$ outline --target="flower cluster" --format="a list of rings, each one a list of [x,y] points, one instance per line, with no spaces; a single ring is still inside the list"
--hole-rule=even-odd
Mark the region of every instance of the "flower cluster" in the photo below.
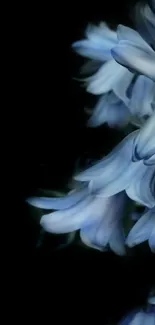
[[[151,5],[139,3],[135,5],[133,18],[136,30],[120,24],[116,31],[110,29],[106,23],[102,22],[97,26],[89,25],[85,33],[85,38],[76,42],[71,46],[77,53],[89,60],[81,70],[86,75],[83,79],[87,92],[100,97],[88,121],[88,127],[96,127],[106,122],[110,127],[118,127],[128,130],[127,125],[131,124],[130,133],[105,157],[91,167],[72,177],[76,180],[75,188],[64,197],[59,198],[39,197],[31,197],[26,200],[29,204],[41,209],[56,210],[41,216],[40,225],[48,232],[60,234],[80,230],[81,240],[88,246],[104,251],[110,248],[117,254],[122,255],[126,254],[126,246],[132,247],[148,240],[151,251],[155,253],[155,16],[154,12],[155,6],[154,0],[152,0]],[[144,206],[144,212],[136,218],[136,222],[126,236],[124,229],[124,219],[128,213],[132,219],[136,202]],[[140,312],[134,316],[140,319],[144,317],[152,317],[150,312],[146,312],[151,316],[144,316],[144,312]]]

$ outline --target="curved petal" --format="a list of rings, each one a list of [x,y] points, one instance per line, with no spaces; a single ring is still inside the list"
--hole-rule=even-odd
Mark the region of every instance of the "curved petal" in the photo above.
[[[106,176],[108,170],[108,175],[111,179],[115,178],[115,173],[118,174],[118,168],[121,164],[125,164],[126,167],[130,164],[132,157],[132,149],[134,141],[135,138],[139,131],[135,131],[131,133],[120,142],[109,154],[93,166],[82,172],[77,175],[74,176],[75,179],[79,181],[89,181],[101,176],[103,172]],[[119,172],[120,174],[120,169]]]
[[[141,169],[141,176],[140,174],[138,179],[137,177],[133,179],[131,184],[126,190],[127,195],[133,200],[138,202],[150,208],[154,207],[155,205],[155,196],[154,185],[152,188],[152,182],[154,178],[155,172],[155,168],[153,167],[148,167],[146,170],[145,166],[141,166],[140,171]]]
[[[124,243],[124,238],[122,234],[122,225],[120,221],[124,215],[126,207],[127,198],[124,192],[109,198],[105,198],[105,203],[102,214],[97,222],[93,223],[86,227],[82,228],[80,233],[81,239],[85,244],[91,247],[96,248],[100,250],[106,250],[109,243],[111,249],[117,253],[115,254],[123,255],[125,254]]]
[[[132,247],[141,243],[149,239],[153,226],[154,228],[155,218],[155,208],[151,209],[145,213],[144,214],[137,222],[130,231],[126,240],[126,244],[130,247]]]
[[[140,131],[135,138],[133,150],[133,161],[136,161],[140,159],[148,160],[151,156],[155,154],[155,112],[147,121],[141,129]]]
[[[89,120],[87,125],[91,127],[96,127],[103,124],[103,123],[107,123],[111,127],[116,127],[114,126],[122,127],[126,125],[129,121],[130,115],[130,113],[128,109],[123,102],[116,97],[113,93],[107,94],[101,97],[96,106],[90,119]]]
[[[151,249],[152,252],[155,253],[155,225],[151,233],[149,240],[149,245]],[[154,305],[155,303],[155,296],[154,298]]]
[[[106,201],[102,198],[97,198],[94,196],[88,195],[88,196],[78,203],[72,207],[68,209],[66,209],[62,211],[56,211],[52,213],[48,214],[42,216],[40,223],[41,225],[46,231],[54,233],[65,233],[77,230],[94,222],[98,220],[98,218],[102,215],[105,204]]]
[[[76,204],[83,199],[88,195],[88,190],[87,188],[82,190],[73,192],[72,194],[67,195],[64,197],[55,198],[39,197],[31,197],[26,200],[27,202],[28,203],[33,206],[39,208],[44,209],[61,210],[69,208],[74,205]]]
[[[136,81],[133,87],[131,99],[128,104],[128,108],[129,107],[131,112],[133,115],[137,115],[140,117],[147,115],[149,116],[153,114],[153,109],[152,107],[153,99],[155,91],[155,83],[150,79],[145,76],[139,76]]]
[[[118,80],[124,77],[126,73],[126,69],[120,65],[112,59],[112,60],[107,61],[98,71],[97,73],[96,73],[92,76],[86,79],[86,81],[88,84],[87,90],[88,92],[93,94],[100,95],[105,93],[113,89],[114,85],[120,81]]]
[[[133,19],[135,22],[137,28],[140,33],[145,40],[151,45],[155,44],[155,15],[151,9],[148,4],[144,4],[140,2],[138,2],[135,6],[133,12]]]
[[[109,245],[112,251],[116,253],[118,255],[122,256],[126,254],[125,245],[125,236],[122,224],[120,222],[115,228],[113,232],[110,237]]]
[[[97,60],[99,60],[103,62],[107,60],[111,59],[111,49],[117,42],[117,35],[115,31],[110,30],[106,24],[103,24],[99,26],[92,25],[88,25],[88,26],[85,33],[86,39],[78,41],[72,44],[72,48],[79,54],[82,56]]]
[[[134,44],[127,41],[121,41],[116,47],[111,50],[112,55],[115,60],[120,64],[130,69],[132,69],[140,74],[143,74],[155,81],[155,52],[153,52],[153,50],[145,51],[147,50],[140,47],[139,47]]]
[[[131,28],[123,25],[119,24],[117,28],[117,36],[119,41],[128,41],[134,43],[138,46],[141,46],[142,48],[146,48],[147,51],[148,49],[149,51],[150,47],[144,40],[140,35],[138,32]]]
[[[151,157],[146,160],[144,160],[144,164],[148,166],[150,166],[155,165],[155,154],[151,156]]]
[[[113,89],[114,92],[116,96],[120,99],[127,105],[128,105],[129,101],[128,95],[127,94],[128,90],[134,79],[134,74],[129,71],[128,69],[124,68],[125,69],[124,74],[121,78],[119,78],[117,82],[114,84]]]

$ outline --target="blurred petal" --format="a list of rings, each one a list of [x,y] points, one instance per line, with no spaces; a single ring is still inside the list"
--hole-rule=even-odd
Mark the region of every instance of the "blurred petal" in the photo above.
[[[149,240],[149,245],[153,253],[155,253],[155,225],[151,233]],[[155,303],[155,296],[154,298],[154,305]]]
[[[119,41],[128,41],[136,44],[136,45],[149,50],[150,48],[150,47],[144,40],[140,35],[138,32],[131,28],[123,25],[119,24],[117,28],[117,36]]]
[[[133,161],[136,161],[140,159],[148,160],[151,156],[155,154],[155,112],[147,121],[141,129],[139,133],[137,135],[134,142],[133,159]]]
[[[154,179],[155,169],[154,167],[151,167],[145,168],[144,164],[140,169],[141,173],[138,178],[136,177],[132,180],[131,184],[126,190],[127,195],[133,200],[138,202],[150,208],[154,207],[155,205],[155,195],[154,186],[152,186],[152,180]]]
[[[145,317],[145,313],[142,311],[141,311],[137,313],[134,317],[130,324],[131,325],[143,325],[141,324],[145,325],[143,324],[147,325],[144,323]]]
[[[148,298],[148,303],[154,305],[155,305],[155,296],[151,297]]]
[[[82,56],[97,60],[103,61],[111,59],[111,49],[117,42],[117,35],[115,31],[110,30],[106,24],[101,25],[103,26],[88,25],[88,27],[86,30],[86,39],[75,42],[72,46],[75,51]]]
[[[114,127],[116,126],[121,127],[128,123],[129,121],[130,113],[128,109],[123,102],[116,97],[114,93],[108,93],[101,97],[100,98],[95,108],[91,117],[88,122],[88,126],[92,127],[96,127],[105,123],[108,123],[109,127]]]
[[[55,210],[60,209],[58,210],[66,209],[74,205],[83,199],[88,195],[88,189],[84,189],[82,190],[73,192],[72,194],[67,195],[64,197],[56,198],[38,197],[31,197],[27,199],[27,203],[38,208],[45,209],[51,209]]]
[[[126,240],[126,244],[130,247],[132,247],[141,243],[149,239],[151,233],[154,226],[155,220],[155,208],[151,209],[142,216],[133,227],[129,233],[127,238]]]
[[[155,54],[151,48],[147,51],[139,46],[140,45],[135,45],[134,43],[127,41],[121,41],[116,47],[111,50],[112,55],[116,61],[117,62],[130,69],[133,69],[140,74],[143,74],[155,81]]]
[[[122,225],[121,223],[116,226],[112,234],[111,235],[109,243],[109,245],[112,251],[116,253],[118,255],[122,256],[126,254],[125,245],[125,236]]]
[[[86,80],[88,84],[87,91],[93,94],[100,95],[112,90],[116,83],[119,82],[119,79],[125,78],[126,70],[126,69],[113,60],[109,60],[99,69],[97,73],[90,77]]]
[[[151,45],[155,44],[155,15],[151,9],[150,8],[148,4],[144,4],[140,2],[138,2],[135,6],[132,14],[134,15],[133,18],[134,21],[139,32],[146,41]]]
[[[153,109],[152,107],[153,99],[155,91],[155,83],[150,79],[145,76],[139,76],[136,81],[133,87],[132,92],[131,100],[129,102],[129,107],[132,114],[137,115],[141,117],[142,116],[148,115],[149,116],[153,114]]]

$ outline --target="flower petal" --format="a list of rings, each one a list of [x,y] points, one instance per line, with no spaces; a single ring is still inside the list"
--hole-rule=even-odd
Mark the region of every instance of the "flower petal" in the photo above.
[[[114,93],[108,93],[101,97],[100,98],[96,106],[90,119],[89,120],[87,125],[91,127],[96,127],[103,124],[103,123],[107,123],[111,127],[116,127],[114,126],[122,127],[128,123],[129,121],[130,113],[127,107],[124,103],[115,96]]]
[[[149,239],[152,229],[153,226],[154,228],[155,218],[155,212],[154,208],[152,209],[151,209],[145,213],[144,214],[137,222],[130,231],[126,240],[126,244],[130,247],[132,247],[141,243]]]
[[[87,188],[82,190],[73,192],[72,194],[67,195],[64,197],[55,198],[39,197],[31,197],[27,199],[27,203],[28,203],[33,206],[38,208],[45,209],[61,210],[66,209],[76,204],[83,199],[88,195],[88,190]]]
[[[151,249],[152,252],[155,253],[155,225],[151,233],[149,240],[149,245]],[[154,298],[155,300],[155,297]],[[155,302],[154,303],[155,305]]]
[[[130,324],[131,325],[140,325],[144,324],[144,322],[146,314],[142,311],[141,311],[137,313],[134,317]]]
[[[103,26],[88,25],[88,26],[85,33],[87,39],[81,40],[74,43],[73,42],[72,48],[79,54],[85,57],[86,57],[104,62],[106,60],[112,59],[111,58],[111,49],[117,42],[117,35],[115,31],[110,30],[106,24],[101,25]]]
[[[152,107],[153,99],[155,91],[155,83],[150,79],[145,76],[139,76],[136,81],[133,87],[131,99],[128,104],[128,108],[129,107],[132,114],[137,115],[140,117],[147,115],[149,116],[153,114],[153,109]]]
[[[133,18],[135,22],[136,26],[137,29],[146,41],[151,45],[155,44],[155,16],[153,12],[148,4],[144,4],[140,2],[139,2],[135,5],[133,13]]]
[[[127,41],[121,41],[118,46],[117,46],[111,50],[112,55],[115,60],[120,64],[131,69],[133,69],[140,74],[143,74],[155,81],[155,54],[150,47],[150,51],[146,52],[146,49],[143,49],[139,47],[134,44]]]
[[[125,210],[126,208],[127,198],[124,192],[109,198],[104,199],[105,201],[102,214],[97,222],[93,223],[86,227],[82,228],[80,233],[81,239],[85,244],[91,247],[97,248],[100,250],[106,250],[108,243],[113,251],[120,255],[125,255],[124,244],[124,238],[122,235],[122,225],[120,221],[124,215]]]
[[[136,161],[140,159],[148,160],[151,156],[155,154],[155,112],[147,121],[141,129],[140,131],[137,135],[134,142],[133,153],[133,161]]]
[[[125,76],[126,72],[126,69],[120,65],[112,59],[112,60],[107,61],[98,71],[97,73],[96,73],[92,76],[86,79],[86,81],[88,84],[87,90],[88,92],[93,94],[100,95],[105,93],[113,89],[114,85],[121,79]]]
[[[136,131],[135,131],[131,133],[120,142],[107,156],[103,158],[97,163],[93,166],[82,172],[77,175],[74,176],[75,179],[79,181],[89,181],[96,178],[96,177],[100,177],[102,173],[106,169],[105,175],[106,173],[107,175],[107,168],[112,167],[110,168],[113,173],[117,173],[118,165],[122,164],[126,164],[126,160],[127,161],[127,165],[131,162],[132,154],[132,149],[134,140],[138,133],[137,129]],[[113,177],[114,179],[115,175],[108,175],[108,177]]]
[[[148,50],[150,49],[150,47],[144,40],[140,35],[138,32],[131,28],[123,25],[119,24],[117,28],[117,36],[119,41],[128,41],[134,43],[138,46],[142,46],[140,47],[145,48]]]
[[[111,235],[109,243],[109,245],[112,251],[116,253],[118,255],[122,256],[126,254],[125,245],[125,236],[124,231],[122,226],[123,225],[119,223]]]
[[[94,222],[98,220],[98,218],[102,215],[105,204],[105,200],[102,198],[98,198],[94,196],[88,195],[88,196],[78,203],[70,208],[60,211],[56,211],[52,213],[48,214],[42,216],[40,223],[41,225],[46,231],[54,233],[65,233],[77,230]]]
[[[152,182],[154,179],[155,172],[155,168],[154,167],[150,167],[146,168],[145,167],[143,164],[140,169],[141,171],[141,176],[140,174],[138,179],[137,177],[133,179],[131,184],[126,190],[127,195],[133,200],[138,202],[150,208],[154,207],[155,205],[155,195],[154,186],[152,186]]]

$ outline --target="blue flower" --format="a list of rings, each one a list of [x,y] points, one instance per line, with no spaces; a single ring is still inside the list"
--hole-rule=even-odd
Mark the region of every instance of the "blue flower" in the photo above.
[[[126,244],[130,247],[136,246],[137,245],[147,240],[152,251],[153,252],[155,252],[155,208],[152,208],[152,209],[145,211],[143,215],[141,217],[136,223],[130,231],[126,240]]]
[[[118,39],[119,41],[118,45],[111,50],[111,52],[114,58],[118,63],[123,65],[123,66],[127,67],[133,71],[138,72],[138,73],[146,76],[154,81],[155,81],[155,52],[148,43],[146,43],[144,39],[141,37],[139,33],[134,30],[130,28],[125,26],[119,25],[117,31]]]
[[[75,176],[76,180],[89,182],[89,187],[90,191],[98,196],[104,197],[108,197],[116,194],[124,190],[125,190],[130,198],[150,208],[155,207],[155,166],[148,166],[141,160],[134,162],[132,156],[135,145],[135,141],[137,141],[140,131],[136,130],[123,139],[123,141],[114,148],[111,153],[110,153],[93,166]],[[145,138],[144,136],[143,142],[145,142]]]
[[[83,69],[83,72],[91,74],[82,80],[86,82],[86,90],[91,93],[97,95],[102,95],[94,110],[92,118],[88,121],[88,125],[94,127],[101,125],[103,123],[107,123],[112,127],[116,126],[121,127],[125,126],[128,122],[140,126],[145,121],[144,116],[151,116],[155,107],[155,83],[146,76],[136,76],[135,72],[129,70],[115,61],[111,54],[118,46],[119,38],[123,37],[125,29],[125,33],[127,29],[127,34],[131,34],[131,29],[120,25],[117,33],[109,28],[104,22],[98,26],[89,25],[86,31],[85,39],[76,42],[72,45],[74,50],[81,55],[92,60],[86,64]],[[133,35],[133,41],[135,41],[135,37]],[[141,44],[145,43],[144,39]]]
[[[122,219],[124,215],[128,201],[125,191],[117,195],[107,198],[98,197],[89,193],[88,188],[85,188],[71,193],[63,198],[29,198],[26,202],[36,207],[40,207],[44,209],[55,209],[59,210],[43,215],[40,221],[41,225],[45,231],[58,234],[71,232],[76,230],[80,230],[80,235],[81,239],[86,245],[104,251],[109,247],[116,253],[120,255],[125,255],[125,240],[122,223]]]

